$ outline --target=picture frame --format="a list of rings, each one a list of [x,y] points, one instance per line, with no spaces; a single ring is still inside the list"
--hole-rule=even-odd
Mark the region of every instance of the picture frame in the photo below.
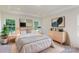
[[[65,27],[65,16],[60,16],[62,17],[58,17],[51,20],[51,26],[54,27]]]

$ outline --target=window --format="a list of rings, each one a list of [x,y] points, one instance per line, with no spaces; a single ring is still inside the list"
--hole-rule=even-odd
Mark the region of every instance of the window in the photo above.
[[[39,23],[40,22],[36,21],[34,23],[34,29],[37,30],[38,30]]]
[[[15,30],[15,20],[11,19],[6,19],[6,25],[9,31],[9,33],[12,32],[16,31]]]
[[[36,18],[34,21],[34,25],[33,25],[35,30],[39,30],[40,26],[41,28],[40,18]]]

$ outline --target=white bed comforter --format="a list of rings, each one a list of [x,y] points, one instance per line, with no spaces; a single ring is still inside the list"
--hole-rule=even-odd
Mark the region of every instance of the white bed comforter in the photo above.
[[[37,36],[23,37],[19,37],[17,41],[16,40],[16,45],[19,53],[20,52],[32,53],[35,52],[33,53],[39,52],[51,46],[52,45],[52,41],[48,36],[44,35],[42,36]]]

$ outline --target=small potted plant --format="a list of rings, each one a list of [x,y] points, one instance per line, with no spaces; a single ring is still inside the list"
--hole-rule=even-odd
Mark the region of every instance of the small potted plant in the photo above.
[[[2,39],[6,39],[9,33],[8,29],[6,25],[4,25],[4,26],[1,33],[1,37]]]
[[[9,33],[8,29],[6,25],[4,25],[1,33],[1,43],[2,45],[6,44],[7,42],[5,42],[5,39],[6,39]],[[4,43],[5,42],[5,43]]]

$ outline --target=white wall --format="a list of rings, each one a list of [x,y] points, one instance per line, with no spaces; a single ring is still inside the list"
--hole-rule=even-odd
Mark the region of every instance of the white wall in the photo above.
[[[2,26],[1,15],[0,13],[0,34],[1,36]]]
[[[0,21],[0,33],[2,28],[1,25],[1,19]]]
[[[43,33],[48,34],[49,29],[50,31],[51,25],[51,20],[50,19],[52,18],[42,18],[41,23],[42,21],[41,26],[42,24],[42,29]]]
[[[47,18],[43,18],[42,23],[42,25],[46,31],[45,32],[45,33],[49,33],[48,32],[51,27],[50,23],[51,25],[51,19],[54,17],[61,16],[65,16],[65,26],[64,30],[68,32],[70,38],[71,46],[76,47],[78,47],[79,49],[79,37],[77,35],[77,17],[79,14],[79,8],[75,8],[77,9],[73,9],[61,12],[57,14],[51,16]]]

